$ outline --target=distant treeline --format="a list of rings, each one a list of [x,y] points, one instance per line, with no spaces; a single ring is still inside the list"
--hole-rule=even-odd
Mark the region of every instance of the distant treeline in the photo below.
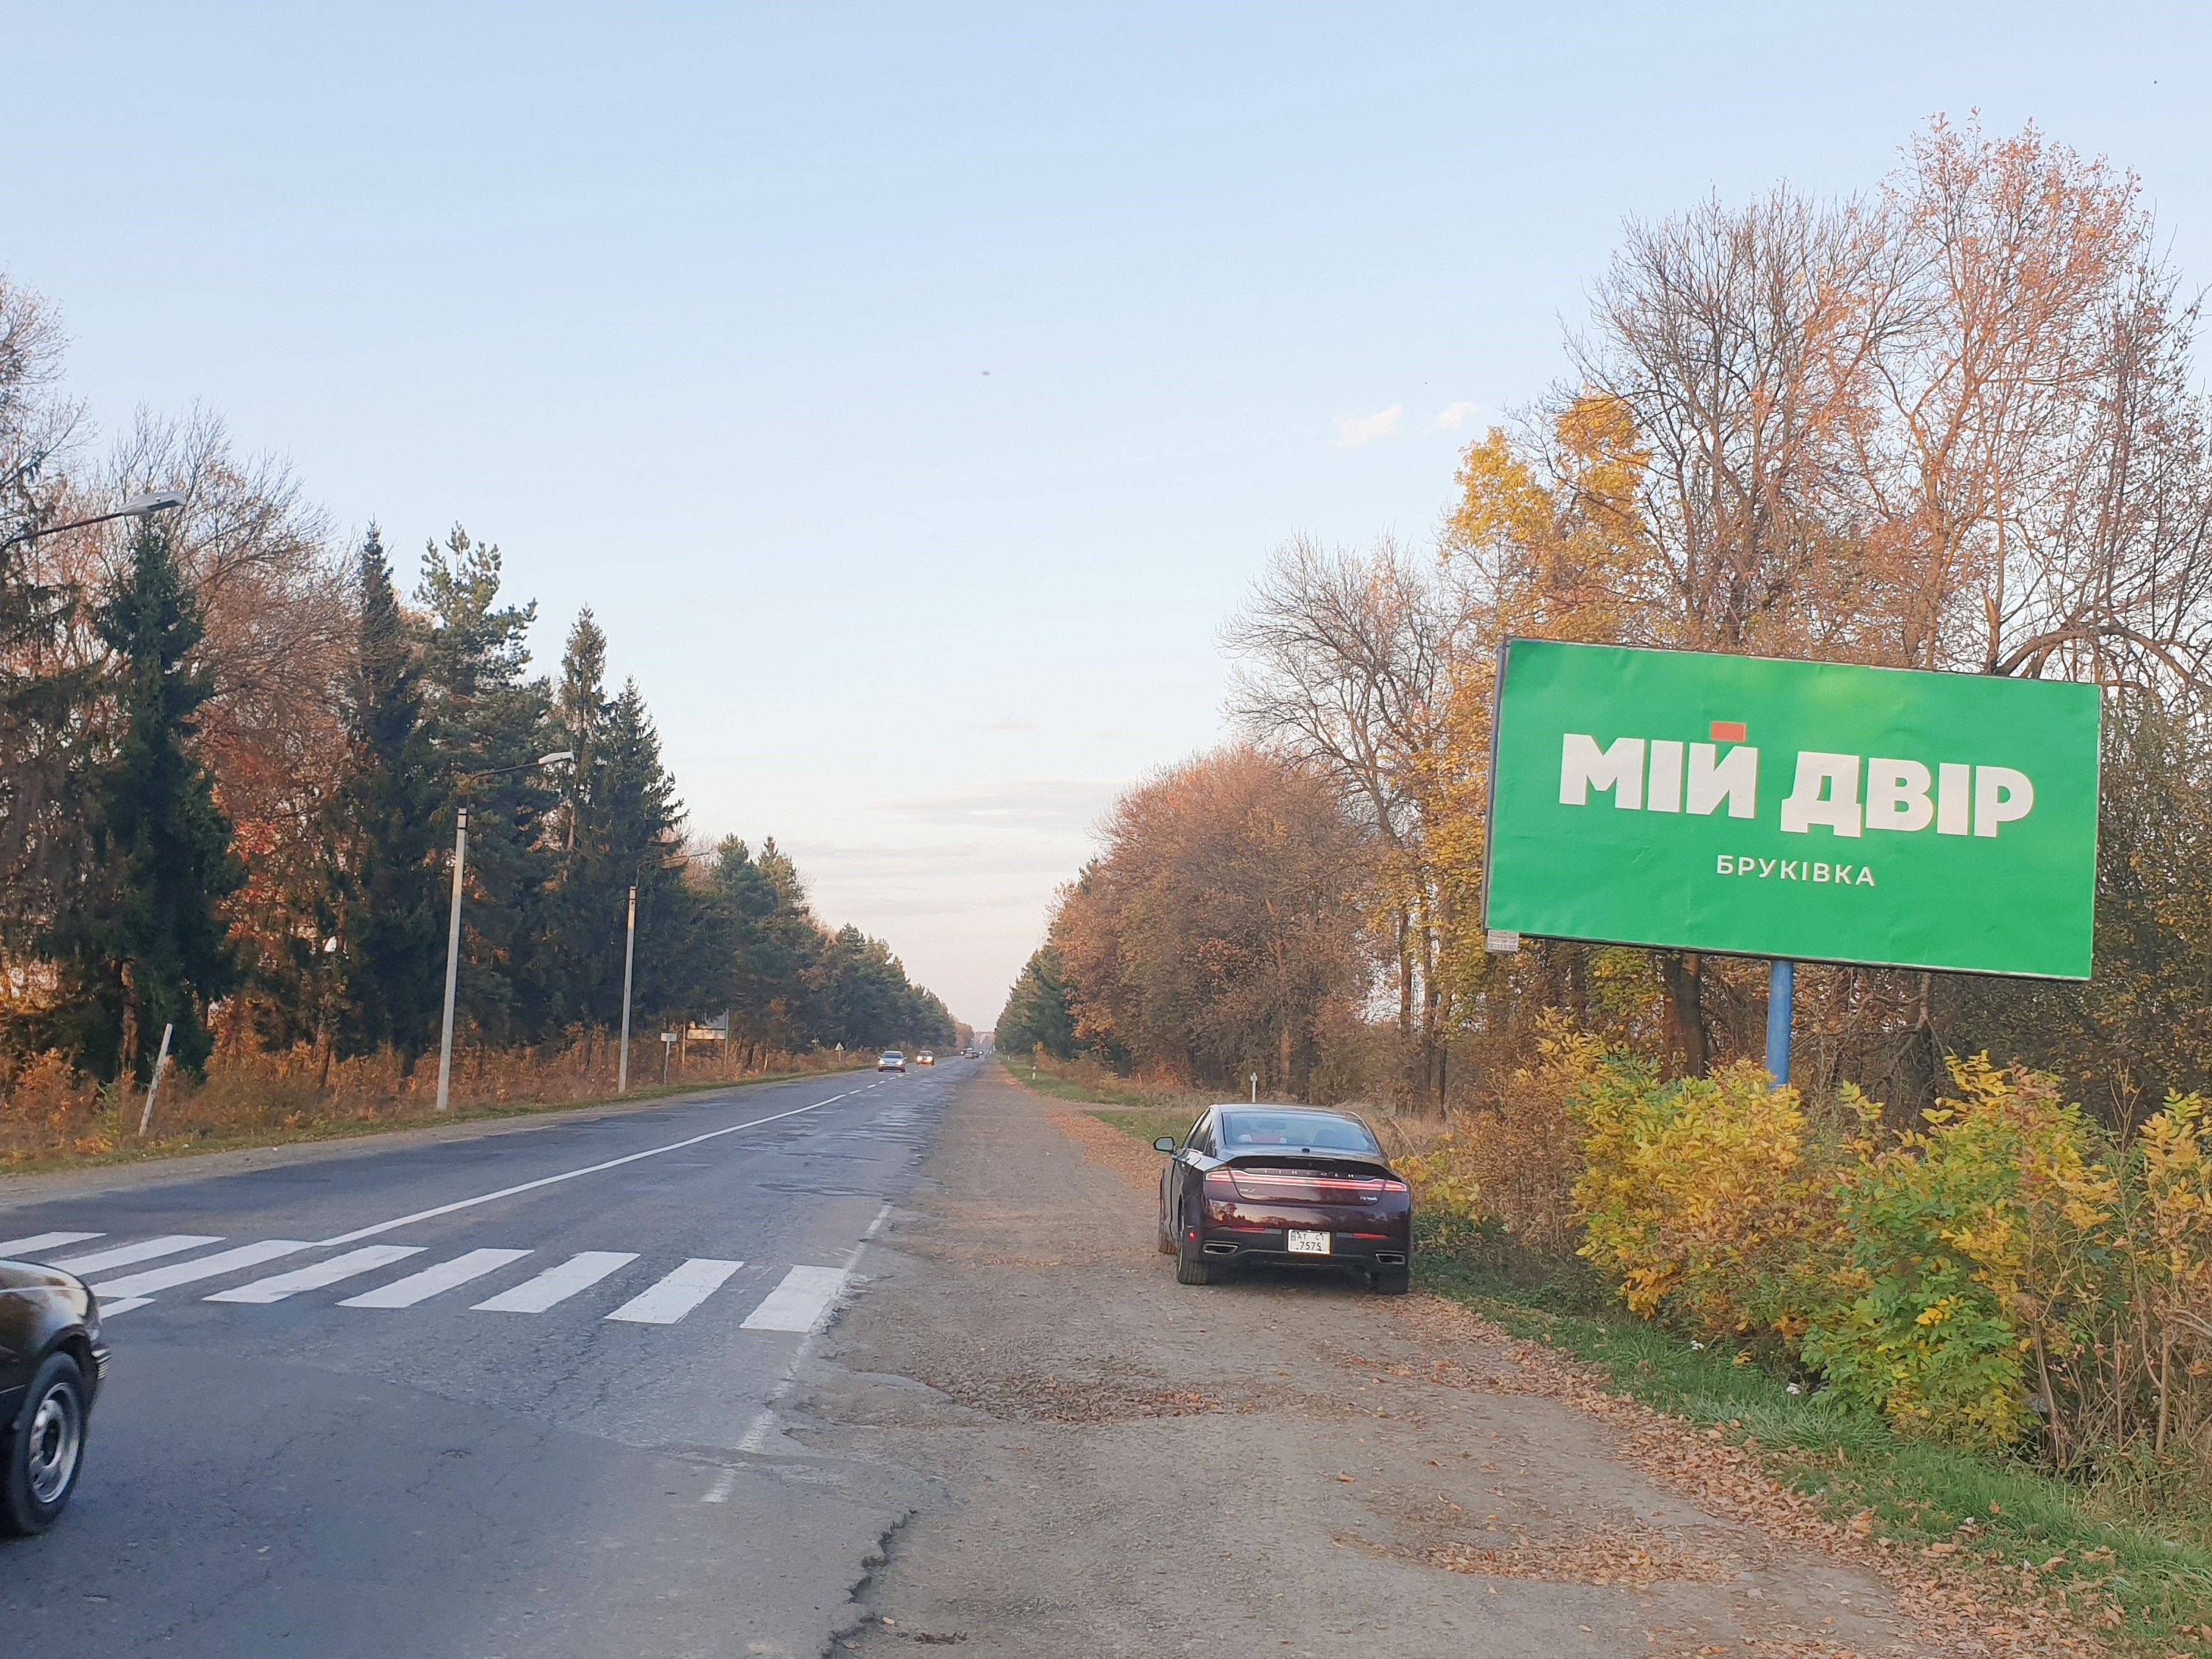
[[[165,1025],[176,1061],[196,1072],[216,1052],[313,1048],[328,1060],[390,1050],[409,1064],[438,1042],[456,813],[469,813],[457,1024],[466,1043],[500,1048],[561,1042],[620,1025],[628,902],[635,889],[635,1019],[638,1028],[731,1015],[732,1043],[771,1050],[962,1040],[943,1002],[910,980],[884,942],[817,921],[797,868],[772,841],[696,848],[638,685],[605,684],[606,638],[587,610],[574,623],[556,678],[533,674],[526,641],[536,607],[505,599],[501,552],[459,528],[425,551],[419,584],[404,599],[376,529],[344,550],[280,462],[238,455],[215,417],[139,421],[104,461],[89,460],[87,419],[61,384],[61,336],[51,306],[0,276],[0,1084],[25,1057],[55,1052],[96,1081],[147,1075]],[[181,495],[181,507],[75,531],[60,528],[155,490]]]

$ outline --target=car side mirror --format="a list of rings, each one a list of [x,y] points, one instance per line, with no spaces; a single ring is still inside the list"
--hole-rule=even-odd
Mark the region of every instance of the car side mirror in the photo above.
[[[1154,1149],[1163,1153],[1172,1154],[1178,1149],[1174,1137],[1164,1136],[1155,1139],[1153,1143]]]

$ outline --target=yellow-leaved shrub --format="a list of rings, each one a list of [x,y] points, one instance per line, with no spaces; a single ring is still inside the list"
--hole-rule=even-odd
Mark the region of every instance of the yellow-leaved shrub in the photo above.
[[[1706,1077],[1662,1083],[1650,1061],[1616,1054],[1571,1103],[1583,1131],[1585,1170],[1573,1190],[1585,1230],[1580,1253],[1617,1286],[1632,1310],[1707,1335],[1794,1342],[1804,1329],[1807,1304],[1819,1296],[1821,1265],[1834,1235],[1833,1180],[1812,1151],[1800,1097],[1747,1061],[1730,1064]]]
[[[1563,1254],[1572,1248],[1576,1223],[1572,1194],[1583,1165],[1580,1131],[1569,1106],[1608,1062],[1603,1042],[1577,1031],[1557,1012],[1547,1012],[1540,1024],[1537,1066],[1518,1071],[1504,1097],[1494,1108],[1458,1115],[1443,1134],[1398,1164],[1414,1188],[1419,1210],[1431,1223],[1453,1231],[1495,1227],[1540,1253]]]

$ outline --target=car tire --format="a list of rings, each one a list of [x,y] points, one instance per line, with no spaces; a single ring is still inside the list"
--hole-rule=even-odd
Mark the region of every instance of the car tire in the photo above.
[[[1177,1253],[1172,1230],[1168,1224],[1166,1209],[1163,1206],[1160,1214],[1157,1238],[1157,1246],[1159,1255],[1172,1255]]]
[[[1372,1269],[1370,1274],[1370,1285],[1375,1293],[1396,1296],[1408,1293],[1410,1287],[1410,1268],[1404,1267]]]
[[[1206,1285],[1212,1282],[1214,1267],[1193,1240],[1180,1237],[1175,1249],[1176,1280],[1183,1285]]]
[[[50,1355],[35,1372],[21,1412],[4,1447],[4,1462],[0,1462],[0,1529],[21,1536],[43,1532],[54,1523],[66,1507],[82,1470],[88,1417],[87,1379],[75,1359],[64,1352]]]

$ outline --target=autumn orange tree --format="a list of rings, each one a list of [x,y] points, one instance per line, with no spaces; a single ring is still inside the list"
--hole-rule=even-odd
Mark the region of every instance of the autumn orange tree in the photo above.
[[[1268,1089],[1298,1095],[1332,1092],[1327,1060],[1360,1011],[1369,967],[1362,945],[1368,865],[1364,834],[1316,769],[1245,745],[1203,755],[1125,794],[1110,817],[1101,856],[1063,894],[1051,931],[1082,1043],[1111,1046],[1133,1066],[1211,1085],[1233,1085],[1255,1072]]]

